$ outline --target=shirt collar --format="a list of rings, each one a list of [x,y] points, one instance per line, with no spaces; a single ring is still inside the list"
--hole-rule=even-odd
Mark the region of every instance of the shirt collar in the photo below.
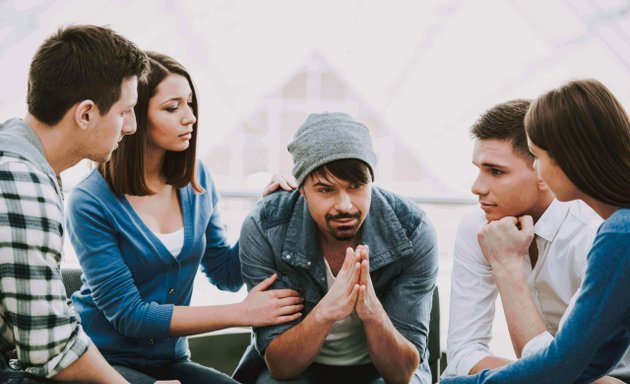
[[[569,205],[561,202],[554,198],[551,203],[539,219],[534,226],[534,231],[536,235],[549,242],[553,241],[553,240],[560,229],[565,218],[569,210]]]
[[[33,129],[22,120],[18,118],[13,118],[0,125],[2,127],[3,143],[0,143],[0,151],[5,151],[13,153],[21,157],[25,158],[49,177],[55,186],[59,196],[63,201],[63,196],[60,176],[55,173],[45,156],[45,152],[41,141]]]
[[[362,239],[360,243],[368,245],[370,252],[370,270],[376,270],[392,262],[396,259],[412,253],[412,245],[395,213],[375,186],[372,191],[372,199],[369,212],[362,226]],[[305,199],[301,195],[295,205],[288,225],[282,255],[290,255],[289,262],[294,265],[307,268],[322,258],[321,251],[317,238],[317,227],[310,214]]]

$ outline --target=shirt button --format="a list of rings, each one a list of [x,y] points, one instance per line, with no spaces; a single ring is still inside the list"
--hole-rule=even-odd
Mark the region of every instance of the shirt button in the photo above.
[[[170,288],[168,292],[169,295],[173,295],[175,293],[175,289],[174,288]]]
[[[309,266],[311,266],[311,261],[308,261],[307,264]]]
[[[324,281],[326,280],[325,277],[321,277],[321,280]]]
[[[156,344],[155,343],[155,339],[153,338],[149,338],[148,343],[152,345]]]
[[[288,261],[291,257],[291,255],[290,254],[286,254],[285,257]]]

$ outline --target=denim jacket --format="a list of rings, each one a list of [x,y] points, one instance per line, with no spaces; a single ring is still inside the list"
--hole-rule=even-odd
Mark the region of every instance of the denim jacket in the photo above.
[[[426,214],[413,203],[401,197],[373,186],[370,210],[362,226],[362,243],[369,246],[370,275],[377,295],[396,329],[418,349],[422,371],[428,371],[427,339],[433,291],[438,269],[438,254],[435,231]],[[327,292],[326,271],[323,256],[317,241],[317,227],[310,214],[305,200],[298,191],[275,193],[260,201],[244,222],[240,238],[240,255],[243,278],[249,289],[274,273],[278,273],[278,279],[272,288],[288,288],[298,290],[305,300],[303,315],[295,321],[279,325],[255,328],[255,346],[261,356],[273,338],[283,333],[303,320]]]

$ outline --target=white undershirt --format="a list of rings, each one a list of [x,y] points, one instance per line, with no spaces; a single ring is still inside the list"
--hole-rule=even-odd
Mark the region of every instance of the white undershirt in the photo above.
[[[177,257],[181,251],[184,243],[184,227],[174,232],[163,234],[152,231],[155,236],[160,240],[168,251],[175,257]]]
[[[371,362],[367,347],[367,343],[362,324],[354,310],[351,315],[341,320],[334,323],[329,334],[328,334],[320,351],[315,361],[321,364],[340,366],[346,366],[366,364]],[[332,272],[328,262],[324,259],[326,267],[327,284],[329,290],[336,279]]]

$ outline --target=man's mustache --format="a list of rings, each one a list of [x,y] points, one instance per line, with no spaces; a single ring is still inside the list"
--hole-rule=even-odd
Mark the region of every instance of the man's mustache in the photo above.
[[[344,219],[359,219],[360,217],[360,213],[358,212],[356,213],[340,213],[336,215],[326,214],[325,216],[325,220],[328,221]]]

